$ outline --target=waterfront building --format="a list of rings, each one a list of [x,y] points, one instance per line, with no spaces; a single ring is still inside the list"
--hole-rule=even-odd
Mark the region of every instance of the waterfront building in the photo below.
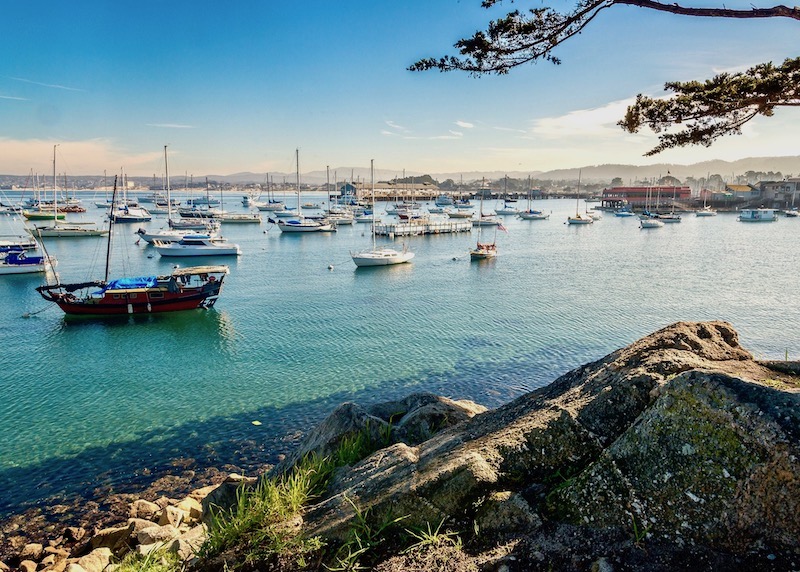
[[[645,208],[648,204],[651,210],[655,210],[657,201],[661,209],[671,209],[674,195],[676,205],[685,204],[691,200],[691,189],[687,186],[655,185],[648,186],[615,187],[604,189],[601,196],[601,208],[612,210],[617,210],[627,205],[631,208],[638,209]]]

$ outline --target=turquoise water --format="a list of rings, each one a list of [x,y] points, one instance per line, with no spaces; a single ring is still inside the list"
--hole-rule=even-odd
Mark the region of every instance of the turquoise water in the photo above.
[[[0,342],[3,348],[0,402],[0,515],[54,496],[82,493],[101,485],[118,487],[143,481],[142,470],[168,467],[171,459],[190,458],[199,466],[228,464],[250,470],[272,461],[342,400],[371,403],[422,390],[496,406],[676,320],[724,319],[734,323],[746,348],[764,358],[800,357],[795,251],[800,219],[786,219],[764,224],[740,224],[733,213],[699,219],[687,215],[681,224],[641,231],[636,220],[607,214],[592,226],[563,225],[576,203],[571,200],[538,201],[535,205],[553,213],[548,221],[523,221],[505,216],[508,233],[498,233],[499,258],[475,264],[465,255],[478,233],[404,238],[416,255],[411,265],[357,271],[348,252],[369,246],[369,225],[344,226],[334,234],[284,235],[270,225],[225,225],[223,234],[241,245],[243,256],[204,261],[230,264],[231,270],[215,310],[117,319],[69,319],[41,299],[34,289],[41,277],[0,276]],[[59,259],[58,271],[64,281],[101,277],[106,241],[102,239],[50,239],[47,249]],[[136,225],[117,225],[113,276],[167,273],[174,262],[163,260],[135,236]],[[103,213],[84,198],[89,212],[70,219],[99,220]],[[6,234],[22,222],[0,219]],[[165,217],[156,215],[148,227],[162,227]],[[237,195],[225,208],[241,211]]]

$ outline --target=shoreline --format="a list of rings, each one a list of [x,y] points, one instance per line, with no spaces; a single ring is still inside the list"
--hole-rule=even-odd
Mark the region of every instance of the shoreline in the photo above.
[[[16,555],[23,546],[30,543],[40,543],[46,546],[49,541],[63,535],[59,530],[70,528],[82,528],[90,533],[126,520],[129,516],[130,504],[134,499],[143,499],[153,502],[162,497],[173,498],[182,498],[194,490],[223,483],[230,473],[252,474],[256,471],[230,464],[193,468],[183,459],[173,459],[168,463],[178,470],[172,472],[166,467],[154,474],[150,472],[146,477],[115,485],[88,487],[83,491],[65,496],[54,496],[37,502],[21,511],[14,512],[0,518],[0,562],[5,562]],[[271,465],[263,465],[258,472],[268,470]]]

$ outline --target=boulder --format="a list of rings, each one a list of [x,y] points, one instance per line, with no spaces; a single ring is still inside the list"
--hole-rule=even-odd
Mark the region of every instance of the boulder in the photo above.
[[[43,545],[39,543],[29,543],[24,546],[20,552],[19,555],[20,560],[31,560],[38,561],[41,557],[44,551]]]
[[[746,552],[749,546],[800,554],[800,383],[795,375],[761,365],[740,345],[735,331],[727,322],[680,322],[656,332],[597,361],[568,372],[548,386],[521,397],[500,408],[463,420],[418,444],[394,444],[335,474],[323,499],[306,513],[307,533],[345,541],[354,520],[367,514],[375,524],[404,515],[403,527],[436,526],[439,522],[476,523],[494,532],[537,530],[543,518],[572,538],[591,538],[586,565],[595,563],[629,541],[653,538],[671,550],[689,543],[714,551]],[[389,409],[363,409],[350,403],[334,413],[344,423],[326,421],[303,442],[303,450],[326,450],[342,432],[338,429],[385,423]],[[404,416],[389,415],[396,436]],[[568,537],[558,551],[580,549]],[[541,548],[532,551],[534,562],[540,562]],[[597,537],[615,540],[604,547]]]
[[[429,439],[438,432],[458,424],[486,411],[486,407],[467,400],[456,401],[440,396],[428,393],[414,393],[403,399],[381,403],[371,406],[367,410],[370,415],[377,417],[388,423],[392,429],[392,436],[395,441],[404,443],[408,445],[415,445]]]
[[[128,518],[127,524],[130,530],[130,537],[133,542],[134,543],[138,542],[137,536],[140,531],[157,525],[155,523],[149,520],[142,519],[136,518]]]
[[[176,506],[169,505],[164,508],[158,521],[158,524],[162,526],[168,524],[174,526],[175,528],[179,527],[184,518],[184,512]]]
[[[112,551],[108,548],[102,547],[104,548],[98,548],[89,553],[78,560],[78,565],[87,572],[102,572],[110,563],[112,555]]]
[[[137,540],[140,545],[149,545],[157,543],[164,543],[179,537],[181,533],[172,525],[169,524],[161,526],[153,526],[140,530],[137,534]]]
[[[149,520],[154,522],[158,520],[159,514],[161,513],[162,507],[157,504],[156,503],[141,499],[136,499],[131,505],[129,516],[132,518],[136,518]]]
[[[200,521],[202,514],[202,504],[196,499],[190,496],[180,501],[175,507],[183,512],[183,521],[189,524],[194,524]]]
[[[36,562],[31,560],[23,560],[19,563],[18,568],[19,572],[35,572],[38,566]]]
[[[272,475],[283,474],[309,454],[315,454],[321,457],[332,456],[345,439],[357,434],[366,434],[368,438],[377,448],[398,442],[414,445],[428,439],[437,433],[483,412],[487,409],[470,401],[456,401],[429,393],[415,393],[403,399],[376,404],[366,408],[354,403],[345,403],[336,408],[326,419],[304,437],[294,452],[285,457],[272,471]]]
[[[132,526],[127,524],[122,526],[112,527],[101,530],[91,538],[88,548],[91,550],[102,548],[108,548],[116,554],[126,551],[128,547],[128,541],[131,535]]]

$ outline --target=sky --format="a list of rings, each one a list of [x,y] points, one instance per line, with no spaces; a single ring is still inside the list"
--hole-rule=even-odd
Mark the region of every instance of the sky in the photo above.
[[[773,118],[758,118],[746,126],[742,136],[729,137],[708,148],[698,147],[670,150],[652,158],[643,156],[657,141],[653,133],[627,134],[615,125],[638,93],[660,96],[666,81],[705,79],[723,71],[739,71],[758,63],[795,57],[800,22],[786,19],[734,20],[682,17],[629,6],[615,6],[602,12],[582,33],[556,49],[561,65],[544,62],[518,68],[508,75],[473,77],[461,72],[410,72],[406,68],[421,57],[455,54],[453,44],[510,10],[541,6],[540,1],[520,0],[486,11],[477,0],[408,0],[401,2],[354,0],[236,0],[224,3],[202,0],[76,1],[29,0],[5,3],[0,62],[0,174],[51,173],[53,145],[58,144],[58,171],[71,175],[126,172],[131,177],[163,174],[165,144],[169,148],[169,173],[197,176],[295,171],[295,149],[299,149],[300,172],[368,166],[374,158],[376,168],[421,173],[488,171],[532,172],[613,163],[643,165],[665,162],[688,164],[713,159],[800,155],[800,110],[779,109]],[[548,5],[567,10],[573,3],[557,0]],[[748,8],[754,4],[737,0],[724,5]]]

